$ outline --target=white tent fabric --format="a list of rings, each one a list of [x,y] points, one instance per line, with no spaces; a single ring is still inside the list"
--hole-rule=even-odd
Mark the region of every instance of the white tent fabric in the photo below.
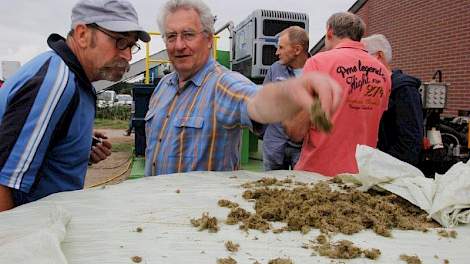
[[[230,210],[217,206],[218,199],[228,199],[238,203],[244,208],[253,210],[253,204],[241,198],[244,189],[239,186],[245,182],[259,179],[266,176],[284,178],[288,175],[295,175],[295,180],[306,182],[318,181],[325,178],[316,174],[302,172],[280,171],[265,173],[257,173],[242,171],[234,172],[197,172],[159,176],[127,181],[117,185],[56,194],[34,203],[19,207],[7,213],[0,213],[1,237],[7,229],[21,232],[22,227],[31,227],[29,233],[50,223],[48,211],[70,212],[71,217],[65,238],[61,245],[62,251],[69,263],[132,263],[131,256],[142,256],[142,263],[216,263],[217,258],[232,256],[239,263],[254,263],[256,260],[263,264],[277,257],[290,258],[296,263],[331,263],[331,259],[311,255],[312,251],[301,247],[303,243],[307,243],[318,235],[319,231],[315,229],[304,235],[299,232],[286,232],[278,234],[264,233],[254,230],[247,232],[239,230],[238,226],[231,226],[223,223]],[[426,232],[393,230],[391,238],[379,236],[369,230],[350,236],[339,234],[334,236],[333,240],[348,239],[363,248],[379,248],[383,253],[377,261],[365,259],[354,259],[347,263],[399,263],[400,254],[418,255],[424,263],[442,263],[442,259],[447,259],[452,263],[467,263],[470,258],[470,225],[455,227],[458,234],[456,239],[440,237],[436,231]],[[190,219],[200,217],[204,211],[220,220],[220,231],[216,233],[200,232],[190,224]],[[224,244],[228,239],[240,244],[240,251],[232,254],[226,250]],[[0,263],[40,263],[31,255],[29,260],[4,262],[2,253]],[[47,263],[64,263],[56,253],[57,258]],[[15,232],[7,232],[8,237],[16,236]],[[137,227],[142,228],[142,232],[136,232]],[[4,244],[0,244],[0,251],[4,249]],[[60,242],[60,234],[56,238]]]
[[[364,191],[376,185],[394,193],[404,198],[423,209],[434,219],[442,225],[446,227],[452,227],[462,223],[466,224],[470,223],[470,164],[459,162],[452,167],[443,175],[436,174],[435,180],[425,177],[420,170],[383,152],[367,146],[358,145],[356,149],[356,157],[359,169],[359,174],[351,177],[346,177],[343,179],[361,183]]]

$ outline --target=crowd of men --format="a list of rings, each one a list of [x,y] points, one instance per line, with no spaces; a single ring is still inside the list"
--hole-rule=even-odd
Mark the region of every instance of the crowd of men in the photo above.
[[[416,88],[421,81],[398,70],[391,71],[391,47],[384,35],[376,35],[363,39],[366,27],[360,16],[347,12],[334,13],[327,21],[324,50],[310,58],[308,34],[300,27],[290,27],[280,32],[277,53],[280,60],[272,65],[261,88],[242,75],[224,68],[212,56],[214,27],[214,16],[207,5],[199,0],[168,0],[158,16],[158,27],[162,35],[174,71],[164,76],[155,89],[145,118],[147,142],[145,176],[151,176],[192,171],[227,171],[239,169],[240,158],[239,150],[242,128],[248,128],[263,137],[264,166],[266,170],[292,169],[316,172],[328,176],[359,171],[354,157],[356,145],[362,144],[377,148],[414,165],[419,159],[422,134],[422,118],[420,98]],[[137,14],[131,3],[124,0],[81,0],[72,8],[71,29],[65,38],[56,34],[50,35],[47,42],[51,50],[35,57],[6,82],[0,92],[0,211],[37,200],[53,193],[82,189],[88,164],[100,162],[111,154],[111,145],[104,134],[93,131],[96,102],[96,93],[91,82],[99,80],[119,81],[129,68],[129,62],[140,47],[138,41],[150,42],[150,35],[139,26]],[[316,129],[310,122],[311,105],[318,97],[322,110],[333,126],[328,133]]]

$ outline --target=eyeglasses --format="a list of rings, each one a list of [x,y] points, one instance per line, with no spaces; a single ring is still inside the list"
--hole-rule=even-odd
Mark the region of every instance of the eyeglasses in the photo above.
[[[193,31],[183,31],[179,33],[177,32],[168,32],[164,34],[164,38],[166,43],[172,43],[176,42],[178,35],[180,35],[181,39],[182,40],[186,42],[190,42],[194,40],[198,34],[205,33],[206,31],[204,30],[199,32]]]
[[[116,48],[118,48],[120,50],[125,50],[128,48],[130,48],[132,54],[136,54],[141,48],[137,43],[133,43],[127,38],[122,37],[114,36],[109,32],[105,30],[98,26],[94,26],[94,25],[90,27],[92,27],[98,30],[106,35],[111,38],[115,40],[116,44]]]

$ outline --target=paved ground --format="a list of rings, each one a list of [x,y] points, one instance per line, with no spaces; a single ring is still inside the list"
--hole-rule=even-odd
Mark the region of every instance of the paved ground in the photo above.
[[[121,182],[129,177],[130,173],[130,161],[132,153],[120,151],[120,152],[113,151],[110,157],[100,163],[89,166],[85,180],[85,189],[96,185],[109,184],[115,184]],[[113,145],[125,143],[134,144],[134,135],[128,136],[124,136],[124,130],[114,129],[98,129],[106,134]]]

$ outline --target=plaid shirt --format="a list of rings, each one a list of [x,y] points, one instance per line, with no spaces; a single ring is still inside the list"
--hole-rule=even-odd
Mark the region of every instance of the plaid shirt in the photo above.
[[[257,86],[240,74],[228,70],[210,58],[206,64],[191,80],[187,81],[183,88],[178,89],[178,76],[176,72],[169,74],[162,79],[156,88],[150,101],[149,110],[145,118],[147,140],[145,176],[192,171],[222,171],[235,170],[239,168],[240,152],[241,128],[246,127],[252,128],[253,124],[248,115],[247,106],[248,98],[252,97],[257,91]]]

